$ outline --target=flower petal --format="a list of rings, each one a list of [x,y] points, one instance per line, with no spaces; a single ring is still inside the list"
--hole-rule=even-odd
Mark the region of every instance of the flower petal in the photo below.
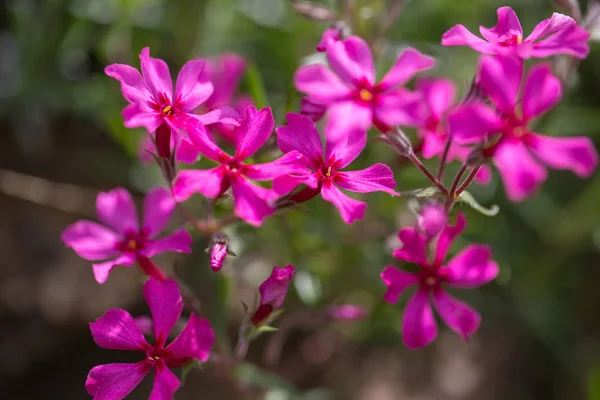
[[[161,59],[150,57],[150,49],[148,47],[142,49],[139,57],[141,66],[142,74],[146,83],[153,93],[155,99],[159,99],[162,92],[170,102],[172,101],[173,93],[173,85],[168,65]]]
[[[399,126],[417,126],[422,119],[423,111],[422,99],[420,95],[403,89],[397,89],[392,92],[387,92],[378,96],[377,100],[377,104],[374,110],[374,119],[382,123],[388,127]]]
[[[120,364],[120,363],[100,365],[93,368],[89,373],[86,380],[85,387],[88,393],[93,396],[93,400],[120,400],[125,398],[134,388],[138,386],[148,372],[152,369],[152,364],[145,361],[134,364]]]
[[[392,170],[387,165],[379,163],[371,166],[363,170],[338,172],[334,181],[339,187],[353,192],[366,193],[378,191],[385,192],[395,196],[401,195],[392,189],[396,186]]]
[[[181,333],[166,349],[169,355],[166,361],[170,367],[177,367],[182,365],[191,359],[197,359],[205,362],[208,360],[215,337],[215,333],[207,319],[199,317],[192,313],[185,328]]]
[[[436,120],[441,121],[454,102],[456,94],[456,87],[451,80],[443,78],[426,78],[424,79],[420,79],[417,83],[417,91],[421,94],[429,112]]]
[[[208,170],[184,170],[180,171],[175,179],[173,186],[173,193],[177,201],[183,201],[189,199],[194,193],[199,193],[208,198],[215,198],[228,188],[223,186],[223,177],[220,172],[221,166]]]
[[[589,47],[588,42],[590,35],[587,30],[577,25],[576,21],[570,17],[559,13],[553,13],[552,17],[541,22],[537,25],[529,36],[525,39],[525,43],[532,43],[529,56],[542,58],[557,54],[567,54],[581,59],[586,58],[589,53]]]
[[[437,328],[432,309],[430,304],[428,291],[418,290],[408,302],[403,316],[402,327],[402,335],[405,345],[410,349],[414,349],[424,347],[435,339],[437,335]]]
[[[401,229],[398,234],[398,237],[402,245],[401,248],[394,250],[393,256],[401,260],[421,266],[425,266],[428,265],[426,249],[426,238],[416,229],[411,227]]]
[[[275,160],[267,163],[260,164],[246,165],[246,169],[244,175],[249,178],[254,180],[263,181],[272,180],[277,177],[281,176],[306,173],[310,172],[305,167],[308,160],[302,154],[297,151],[292,151]]]
[[[336,168],[339,170],[344,168],[353,162],[363,150],[366,144],[367,136],[366,131],[355,125],[351,126],[347,126],[347,130],[341,135],[333,129],[336,127],[331,124],[327,124],[325,128],[325,160],[329,163],[335,163]]]
[[[344,40],[329,42],[326,53],[329,64],[334,71],[345,81],[352,84],[355,84],[361,81],[366,81],[369,85],[374,85],[375,73],[373,60],[370,49],[367,44],[362,38],[356,36],[352,36]]]
[[[373,114],[372,109],[366,106],[353,101],[343,101],[330,106],[327,113],[325,129],[325,136],[327,141],[331,142],[346,141],[349,135],[363,135],[366,142],[366,132],[372,126]]]
[[[399,55],[395,64],[379,83],[377,87],[383,90],[387,90],[394,87],[402,85],[409,81],[416,73],[430,69],[435,65],[435,59],[431,57],[424,55],[416,49],[408,48]]]
[[[491,259],[492,254],[491,250],[488,246],[475,244],[468,246],[449,261],[447,265],[448,277],[448,282],[452,287],[465,288],[477,287],[487,283],[496,278],[499,272],[498,264]]]
[[[315,162],[322,160],[322,145],[320,137],[314,122],[307,117],[303,115],[295,113],[287,113],[286,117],[288,124],[277,128],[276,130],[278,145],[280,149],[284,154],[296,150]]]
[[[443,46],[461,46],[466,45],[479,52],[485,54],[494,54],[494,45],[491,44],[473,34],[463,25],[456,25],[443,34],[441,42]]]
[[[298,91],[307,95],[312,102],[325,105],[341,100],[349,98],[351,94],[350,88],[334,73],[329,69],[323,65],[312,64],[312,65],[303,66],[299,68],[294,77],[294,82]]]
[[[535,160],[522,142],[507,142],[500,145],[495,151],[493,160],[495,165],[499,171],[504,184],[507,195],[510,200],[516,202],[520,202],[530,195],[535,192],[546,179],[547,175],[546,169]]]
[[[148,241],[145,248],[141,252],[142,255],[149,258],[164,252],[174,252],[191,253],[192,238],[188,231],[181,229],[168,236],[158,239]]]
[[[478,83],[486,95],[490,96],[496,106],[500,111],[509,115],[513,115],[518,99],[518,93],[522,75],[523,67],[523,61],[515,57],[491,56],[482,56],[480,63],[478,77]]]
[[[259,287],[259,292],[261,296],[260,303],[261,305],[268,304],[274,308],[278,308],[282,306],[288,291],[291,282],[295,273],[295,269],[292,265],[288,265],[282,268],[275,265],[269,277],[264,281],[263,281]]]
[[[173,400],[174,393],[178,390],[181,385],[179,378],[162,362],[159,362],[156,366],[155,371],[155,375],[153,388],[148,400]]]
[[[106,225],[112,228],[118,233],[123,235],[128,232],[138,232],[138,219],[136,207],[130,194],[125,188],[116,188],[108,192],[102,192],[98,194],[96,201],[96,210],[99,220]]]
[[[441,265],[446,257],[449,249],[455,239],[463,232],[467,225],[467,220],[465,216],[462,212],[458,212],[455,225],[446,224],[442,230],[438,239],[436,249],[434,265]]]
[[[328,185],[323,185],[321,192],[323,199],[334,204],[340,213],[343,220],[346,224],[350,224],[359,219],[363,219],[366,206],[366,203],[353,199],[342,193],[335,185],[332,184]]]
[[[497,13],[498,18],[497,23],[493,28],[480,27],[480,32],[485,39],[493,43],[498,41],[501,37],[511,35],[518,34],[522,40],[523,33],[518,16],[516,14],[512,8],[506,6],[498,8]]]
[[[184,64],[179,73],[176,82],[175,99],[179,100],[183,105],[183,111],[192,111],[207,100],[212,94],[214,89],[205,72],[205,60],[192,60]]]
[[[230,125],[235,126],[239,126],[240,124],[241,117],[237,110],[229,106],[222,106],[207,113],[199,115],[189,115],[193,118],[199,121],[204,125],[209,125],[218,123]]]
[[[154,237],[164,229],[171,217],[176,204],[175,200],[169,190],[163,187],[157,187],[147,194],[144,200],[143,227],[142,229],[145,230],[150,238]]]
[[[278,196],[274,191],[254,185],[242,178],[232,181],[232,191],[234,199],[234,206],[235,214],[251,225],[256,226],[260,226],[265,218],[274,213],[274,208],[268,203],[275,200]]]
[[[82,220],[75,223],[66,228],[61,234],[61,239],[66,246],[70,247],[81,257],[87,260],[101,260],[117,256],[118,252],[116,247],[121,238],[114,232],[95,222]]]
[[[448,116],[448,122],[451,135],[459,143],[467,144],[468,143],[475,143],[483,141],[487,136],[498,132],[502,129],[503,125],[498,114],[486,104],[478,102],[472,102],[460,107]]]
[[[598,165],[598,154],[594,145],[590,138],[586,137],[565,137],[561,138],[529,133],[526,138],[526,144],[534,153],[539,159],[552,168],[557,169],[568,169],[572,171],[580,177],[585,178],[590,177]]]
[[[166,341],[172,329],[182,312],[183,308],[183,303],[180,291],[175,280],[166,280],[161,282],[154,278],[149,278],[143,286],[144,297],[149,307],[154,324],[155,339],[155,347],[164,347]]]
[[[121,84],[121,88],[124,98],[131,103],[141,102],[145,102],[151,99],[152,97],[150,90],[144,81],[138,70],[128,65],[120,64],[111,64],[105,68],[105,72],[108,76],[118,80]]]
[[[523,116],[526,121],[534,117],[539,116],[552,108],[559,102],[562,94],[562,88],[560,80],[552,74],[550,64],[538,64],[531,69],[528,75],[523,97]]]
[[[135,255],[130,253],[125,254],[121,254],[118,258],[101,263],[96,263],[92,265],[93,269],[93,273],[95,278],[98,283],[102,284],[106,282],[110,273],[114,267],[119,266],[131,266],[135,261]]]
[[[128,128],[137,128],[142,127],[146,129],[149,133],[153,133],[159,127],[163,120],[157,113],[152,110],[148,110],[140,103],[134,103],[136,104],[131,104],[125,107],[122,113],[124,120],[124,126]]]
[[[397,303],[400,296],[405,290],[408,287],[418,282],[418,278],[415,274],[406,272],[392,266],[388,266],[381,272],[380,276],[387,287],[387,290],[383,297],[386,302],[393,304]]]
[[[243,125],[236,129],[235,143],[236,147],[236,157],[241,160],[251,157],[268,139],[272,134],[274,127],[274,118],[270,107],[266,107],[258,111],[252,106],[246,110],[246,119]]]
[[[176,160],[181,161],[188,164],[192,164],[196,162],[200,156],[200,152],[197,147],[187,140],[183,139],[176,151]]]
[[[433,297],[435,306],[443,321],[454,331],[460,335],[463,340],[468,340],[478,329],[481,322],[481,317],[473,308],[451,296],[447,292],[442,289],[434,290]]]
[[[439,234],[446,225],[448,220],[448,215],[444,206],[440,203],[431,202],[424,204],[417,218],[417,226],[422,233],[429,239],[433,238]]]
[[[94,322],[89,324],[94,341],[98,346],[106,349],[119,350],[146,351],[150,346],[138,328],[133,318],[127,311],[120,309],[109,309],[104,314]]]
[[[208,158],[215,161],[220,162],[228,157],[214,142],[208,133],[203,123],[196,118],[188,117],[187,116],[182,118],[178,121],[183,129],[188,133],[190,141],[196,150]]]
[[[212,109],[220,106],[227,105],[231,103],[240,80],[245,72],[245,62],[242,57],[234,53],[226,53],[215,59],[208,60],[206,66],[206,71],[210,80],[214,86],[214,92],[208,100],[207,105]]]

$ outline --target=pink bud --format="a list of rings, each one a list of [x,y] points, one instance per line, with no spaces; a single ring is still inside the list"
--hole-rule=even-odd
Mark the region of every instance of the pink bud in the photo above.
[[[328,46],[333,42],[338,41],[342,39],[342,37],[340,29],[333,27],[335,28],[328,28],[323,34],[321,40],[315,49],[319,52],[325,52]]]
[[[437,235],[443,228],[447,222],[448,218],[447,213],[442,204],[430,203],[425,205],[424,205],[418,218],[418,228],[424,233],[427,238],[431,238]]]
[[[222,267],[225,259],[228,254],[227,238],[221,234],[217,234],[213,239],[210,249],[210,266],[213,271],[218,272]]]
[[[366,317],[367,313],[366,309],[360,306],[349,304],[343,304],[345,305],[333,306],[328,308],[328,313],[329,317],[336,320],[355,321],[360,320]]]
[[[281,268],[275,265],[271,274],[259,287],[259,292],[261,296],[260,305],[251,320],[254,325],[257,325],[264,321],[270,314],[272,310],[280,307],[283,303],[295,272],[294,266],[288,264],[285,268]]]

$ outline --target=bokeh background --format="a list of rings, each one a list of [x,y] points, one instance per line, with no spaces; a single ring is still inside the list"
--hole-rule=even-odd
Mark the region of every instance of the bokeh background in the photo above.
[[[467,344],[443,327],[437,341],[422,351],[407,351],[402,344],[399,331],[402,308],[381,302],[384,287],[378,275],[385,265],[397,263],[390,255],[398,228],[412,222],[408,198],[394,199],[384,194],[369,195],[366,219],[347,227],[331,205],[316,199],[296,210],[271,218],[259,230],[240,225],[227,229],[238,257],[228,263],[221,274],[211,273],[205,253],[207,239],[195,234],[194,255],[159,259],[165,269],[174,270],[202,300],[202,312],[213,321],[222,343],[235,342],[243,311],[240,300],[252,306],[257,300],[257,287],[274,265],[294,264],[298,271],[286,302],[281,331],[252,343],[247,363],[233,371],[245,386],[238,390],[227,373],[211,365],[192,371],[176,399],[232,399],[245,398],[286,399],[415,400],[464,399],[559,400],[600,399],[600,175],[583,181],[567,172],[552,172],[540,193],[519,205],[508,202],[496,174],[491,184],[471,190],[483,205],[499,204],[500,214],[489,218],[460,205],[469,217],[469,227],[453,251],[473,241],[490,243],[502,270],[498,279],[487,287],[458,294],[477,308],[484,318],[480,332]],[[125,104],[117,83],[102,73],[107,64],[119,62],[138,66],[138,52],[146,46],[169,63],[173,74],[189,58],[210,57],[232,51],[244,56],[252,67],[239,89],[261,99],[262,87],[280,125],[287,109],[297,109],[299,97],[291,83],[297,66],[316,57],[313,50],[328,22],[314,22],[295,13],[289,0],[6,0],[0,3],[0,399],[88,399],[83,385],[89,368],[101,363],[138,360],[137,356],[96,348],[86,325],[111,307],[124,307],[136,316],[148,312],[141,296],[142,275],[133,268],[117,268],[104,286],[93,281],[91,266],[60,243],[60,231],[79,218],[93,218],[96,193],[119,185],[128,188],[140,198],[147,189],[162,182],[157,168],[139,163],[139,143],[145,132],[123,128],[120,112]],[[385,71],[401,48],[411,45],[437,58],[437,67],[428,74],[450,76],[464,94],[473,76],[477,55],[469,49],[440,47],[441,34],[459,22],[471,29],[495,24],[497,6],[515,7],[527,35],[535,24],[557,10],[550,0],[495,1],[449,0],[407,1],[397,21],[389,23],[392,0],[327,1],[320,3],[344,12],[344,4],[350,3],[358,32],[377,44],[379,74]],[[562,104],[538,123],[537,131],[555,135],[589,135],[600,145],[600,47],[591,41],[592,54],[569,80]],[[427,186],[414,167],[401,161],[384,144],[373,142],[355,163],[357,168],[377,161],[388,163],[395,171],[399,191]],[[358,323],[306,323],[329,304],[358,303],[369,310],[369,317]],[[132,400],[148,398],[150,380],[131,395]],[[188,206],[199,214],[205,205],[196,197]],[[391,24],[384,39],[375,39],[385,25]],[[559,73],[565,60],[554,60]]]

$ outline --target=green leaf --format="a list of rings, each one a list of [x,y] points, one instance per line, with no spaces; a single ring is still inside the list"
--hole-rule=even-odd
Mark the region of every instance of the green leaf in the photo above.
[[[489,216],[493,216],[497,215],[500,209],[498,205],[494,204],[489,208],[486,208],[478,203],[474,196],[467,192],[468,191],[464,191],[459,195],[458,200],[467,204],[477,211],[484,215]]]
[[[268,101],[263,81],[260,73],[258,69],[255,64],[250,64],[247,70],[245,78],[246,84],[252,97],[254,103],[258,110],[268,105]]]
[[[440,193],[439,189],[435,187],[427,187],[425,188],[421,188],[413,190],[402,192],[402,196],[416,197],[421,198],[427,198],[432,197],[437,194]]]

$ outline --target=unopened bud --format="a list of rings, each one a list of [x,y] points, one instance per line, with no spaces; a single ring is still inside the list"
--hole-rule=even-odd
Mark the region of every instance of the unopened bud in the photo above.
[[[325,30],[318,45],[317,44],[316,50],[319,52],[324,52],[328,49],[326,48],[333,43],[342,39],[342,35],[340,30],[334,27]]]
[[[287,265],[284,269],[277,266],[274,267],[271,274],[259,287],[259,292],[261,296],[260,305],[254,314],[251,318],[251,321],[254,326],[258,326],[268,319],[274,309],[281,307],[288,291],[291,281],[295,273],[295,268],[291,265]]]
[[[211,245],[209,249],[210,257],[210,266],[213,271],[217,272],[221,269],[226,258],[228,254],[236,256],[235,254],[228,249],[228,240],[226,236],[221,233],[217,233],[214,237],[212,241]]]
[[[387,143],[399,154],[408,157],[414,153],[410,140],[406,134],[399,128],[395,128],[397,129],[390,131],[387,134],[379,136],[379,140],[383,141]]]
[[[292,6],[295,11],[301,15],[305,17],[313,20],[322,21],[333,21],[337,19],[336,13],[332,10],[322,5],[314,3],[310,1],[295,1]]]
[[[482,165],[485,161],[486,156],[485,156],[483,148],[479,146],[477,146],[469,153],[466,159],[466,164],[471,167],[476,167]]]
[[[438,235],[445,226],[448,220],[448,216],[446,210],[442,204],[436,203],[429,203],[424,205],[417,218],[417,225],[420,231],[429,239],[430,239]]]

